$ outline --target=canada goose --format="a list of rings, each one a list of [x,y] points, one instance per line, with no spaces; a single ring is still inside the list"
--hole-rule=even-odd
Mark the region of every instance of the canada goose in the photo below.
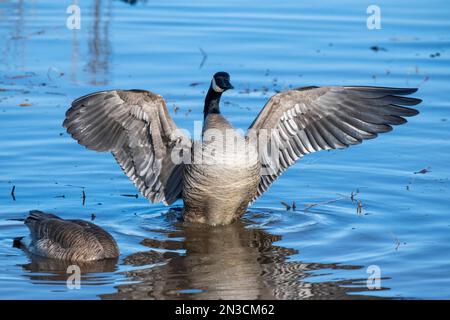
[[[55,215],[33,210],[30,213],[25,220],[25,224],[29,228],[31,236],[29,244],[23,243],[26,250],[30,253],[38,256],[69,261],[77,261],[84,262],[104,259],[115,258],[119,257],[119,249],[113,237],[107,232],[95,224],[81,220],[64,220]]]
[[[169,114],[164,99],[159,95],[145,90],[114,90],[97,92],[76,99],[67,113],[63,125],[77,142],[95,151],[110,151],[127,175],[146,198],[153,202],[162,202],[169,205],[181,197],[184,202],[183,218],[187,221],[219,225],[228,224],[242,216],[249,204],[264,193],[274,181],[290,166],[305,155],[316,151],[343,148],[392,130],[391,126],[406,123],[405,117],[417,115],[418,110],[402,107],[417,105],[421,100],[402,96],[414,93],[418,89],[359,86],[304,87],[285,91],[272,96],[251,125],[246,135],[240,135],[220,113],[220,99],[223,93],[232,88],[229,73],[219,71],[213,77],[205,99],[202,141],[193,141],[176,126]],[[229,141],[222,134],[231,131],[244,142],[233,146],[233,150],[222,147]],[[202,155],[197,162],[196,155],[199,149]],[[183,161],[179,161],[174,155],[183,156]],[[215,132],[211,138],[210,131]]]

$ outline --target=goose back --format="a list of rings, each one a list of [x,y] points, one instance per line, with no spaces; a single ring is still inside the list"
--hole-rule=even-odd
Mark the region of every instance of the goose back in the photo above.
[[[29,216],[25,219],[25,223],[30,231],[31,237],[31,241],[28,247],[30,253],[40,256],[62,260],[79,261],[91,261],[119,257],[119,250],[117,244],[113,237],[107,232],[93,223],[81,220],[65,220],[55,215],[34,210],[30,212]]]

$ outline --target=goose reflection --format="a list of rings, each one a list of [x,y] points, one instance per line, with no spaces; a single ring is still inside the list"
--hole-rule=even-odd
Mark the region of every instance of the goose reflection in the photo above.
[[[29,278],[31,282],[36,284],[43,283],[51,283],[56,284],[58,283],[65,286],[69,276],[73,273],[69,268],[75,264],[80,268],[80,280],[83,285],[101,285],[107,283],[113,283],[115,279],[114,275],[110,274],[117,270],[118,258],[106,259],[90,262],[73,262],[42,257],[31,255],[24,251],[27,255],[30,262],[20,266],[26,271],[25,276]]]
[[[164,235],[168,240],[145,239],[140,243],[152,249],[148,251],[135,253],[125,258],[124,263],[133,266],[140,266],[140,268],[125,272],[126,277],[133,283],[116,286],[118,292],[99,296],[104,299],[278,299],[357,298],[357,295],[348,296],[350,292],[366,291],[366,279],[314,283],[305,281],[313,270],[326,269],[358,269],[362,267],[330,264],[305,263],[287,260],[291,255],[296,254],[296,250],[274,245],[281,237],[259,229],[249,228],[247,221],[238,222],[231,225],[213,228],[201,225],[181,224],[176,231]],[[183,241],[173,240],[182,237]]]
[[[74,262],[67,261],[48,258],[32,255],[28,255],[30,262],[22,265],[23,269],[34,273],[45,272],[50,272],[54,274],[47,279],[50,281],[53,275],[56,279],[60,274],[67,280],[67,271],[70,266],[75,264]],[[113,272],[117,270],[117,265],[118,261],[117,257],[112,259],[105,259],[97,261],[89,262],[76,262],[77,267],[79,267],[82,274],[101,272]]]
[[[77,263],[81,272],[81,284],[86,285],[112,284],[120,278],[126,283],[114,287],[114,292],[100,295],[102,299],[257,299],[340,299],[375,298],[371,296],[366,296],[361,293],[367,291],[366,278],[340,280],[336,281],[311,281],[313,275],[334,273],[340,270],[356,271],[355,273],[366,274],[361,266],[302,262],[289,259],[299,251],[274,244],[283,238],[261,229],[255,228],[255,223],[244,219],[233,224],[214,228],[199,224],[177,223],[169,222],[171,228],[153,231],[153,238],[142,239],[141,244],[150,249],[134,253],[123,258],[120,262],[116,259],[107,259],[93,262]],[[72,262],[52,259],[28,255],[30,262],[20,266],[28,272],[24,275],[36,284],[58,284],[65,285],[69,275],[67,271]],[[118,274],[120,269],[127,270]]]

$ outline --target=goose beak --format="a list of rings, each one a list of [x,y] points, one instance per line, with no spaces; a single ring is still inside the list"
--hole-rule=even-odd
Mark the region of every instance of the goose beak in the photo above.
[[[222,88],[226,90],[233,89],[234,89],[234,88],[230,82],[230,81],[225,79],[223,84]]]

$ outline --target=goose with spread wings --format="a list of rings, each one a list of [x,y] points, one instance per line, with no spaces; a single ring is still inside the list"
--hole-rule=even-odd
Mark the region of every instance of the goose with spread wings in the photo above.
[[[184,131],[179,129],[170,116],[165,101],[160,95],[145,90],[114,90],[97,92],[76,99],[68,111],[63,125],[79,144],[96,151],[111,152],[127,176],[131,179],[142,195],[153,203],[162,202],[169,205],[180,199],[184,201],[183,216],[185,221],[219,225],[229,224],[242,216],[251,203],[265,192],[284,171],[305,155],[318,151],[345,148],[392,130],[392,126],[404,124],[407,117],[418,115],[418,110],[409,107],[419,104],[422,100],[406,96],[418,91],[413,88],[398,88],[363,86],[341,86],[303,87],[278,93],[271,97],[251,125],[246,134],[242,134],[231,125],[221,113],[220,100],[223,93],[232,88],[229,73],[219,71],[213,77],[205,99],[203,128],[201,141],[193,141]],[[239,141],[230,147],[229,140]]]

